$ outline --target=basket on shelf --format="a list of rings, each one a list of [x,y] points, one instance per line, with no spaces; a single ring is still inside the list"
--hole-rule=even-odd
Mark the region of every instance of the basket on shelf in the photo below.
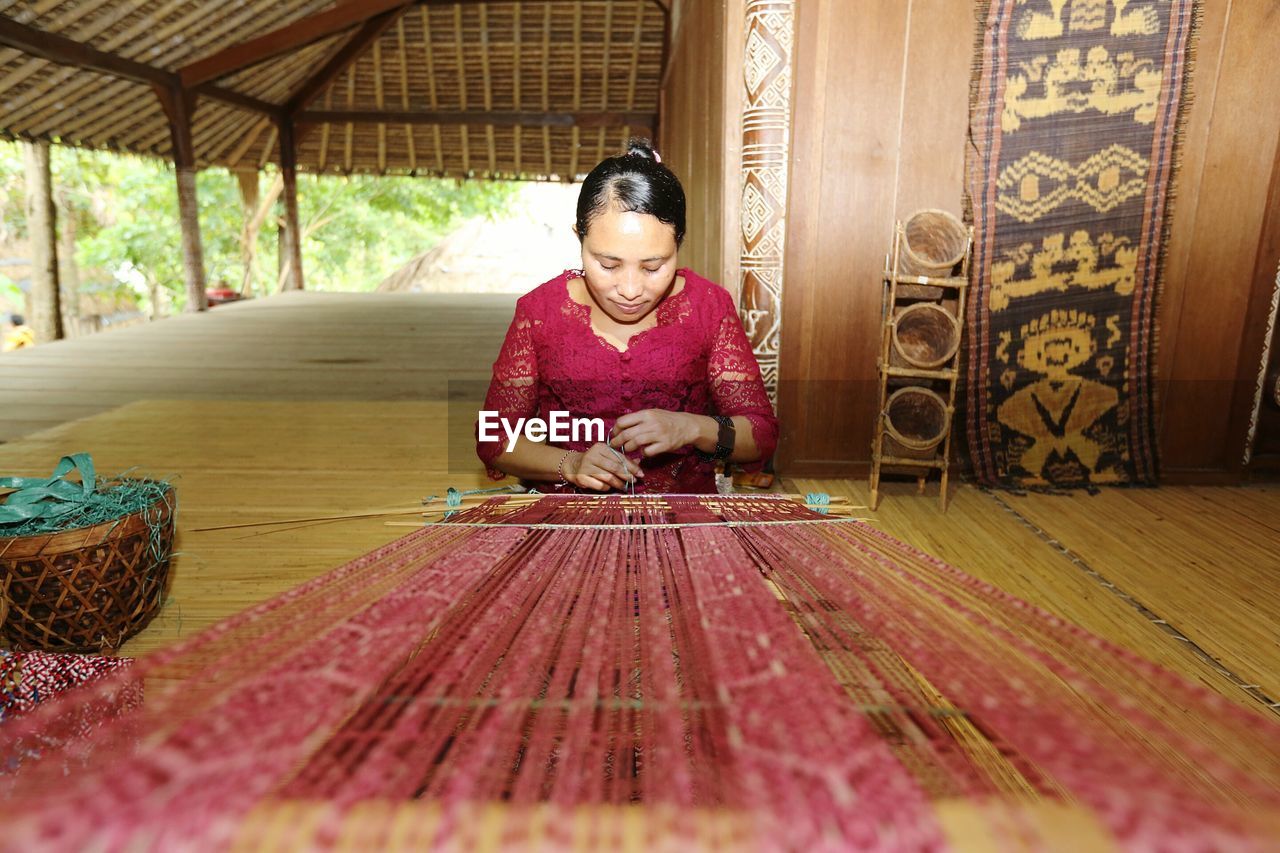
[[[98,482],[87,454],[64,457],[50,479],[0,478],[0,487],[18,489],[0,502],[0,633],[16,649],[91,652],[114,650],[145,627],[157,612],[167,593],[176,509],[173,487],[160,480],[123,478]],[[80,483],[64,479],[74,469],[80,473]]]
[[[965,259],[969,246],[968,229],[953,215],[943,210],[927,209],[914,213],[901,228],[903,236],[899,261],[901,272],[913,275],[937,277],[950,275],[954,267]]]

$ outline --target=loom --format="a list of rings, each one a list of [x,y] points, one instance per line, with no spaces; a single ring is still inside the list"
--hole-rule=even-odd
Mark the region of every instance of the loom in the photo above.
[[[1011,849],[1127,847],[1197,849],[1261,849],[1280,836],[1280,726],[859,523],[774,496],[549,496],[529,500],[506,495],[479,502],[0,728],[0,844],[13,849],[329,848],[520,847]]]

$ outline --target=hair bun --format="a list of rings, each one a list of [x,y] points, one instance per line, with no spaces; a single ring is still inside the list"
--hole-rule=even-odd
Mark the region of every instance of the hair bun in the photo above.
[[[658,162],[662,161],[648,139],[637,137],[632,137],[628,142],[628,150],[624,156],[633,157],[640,157]]]

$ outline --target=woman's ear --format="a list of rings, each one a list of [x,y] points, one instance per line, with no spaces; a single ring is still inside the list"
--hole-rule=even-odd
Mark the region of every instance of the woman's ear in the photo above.
[[[573,232],[580,242],[583,240],[583,235],[580,231],[578,225],[575,223],[572,227]]]

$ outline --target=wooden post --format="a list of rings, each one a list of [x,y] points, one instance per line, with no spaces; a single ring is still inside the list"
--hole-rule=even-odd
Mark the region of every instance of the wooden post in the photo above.
[[[277,123],[285,208],[285,227],[282,248],[284,255],[282,263],[286,266],[285,278],[282,283],[282,290],[302,290],[304,286],[301,253],[301,232],[299,228],[296,177],[296,143],[292,118],[283,118]]]
[[[187,302],[186,311],[202,311],[207,309],[207,300],[202,247],[199,224],[196,185],[196,166],[191,134],[191,117],[194,110],[194,93],[171,87],[156,85],[155,90],[169,118],[177,183],[179,215],[181,230]]]
[[[65,192],[59,192],[55,200],[57,215],[59,222],[57,260],[59,275],[61,308],[63,312],[64,335],[68,337],[79,337],[85,329],[81,314],[80,291],[80,277],[75,255],[76,243],[76,223],[75,212]]]
[[[22,142],[26,180],[26,207],[32,254],[32,329],[39,343],[64,338],[56,246],[56,219],[52,193],[49,143],[44,141]]]

